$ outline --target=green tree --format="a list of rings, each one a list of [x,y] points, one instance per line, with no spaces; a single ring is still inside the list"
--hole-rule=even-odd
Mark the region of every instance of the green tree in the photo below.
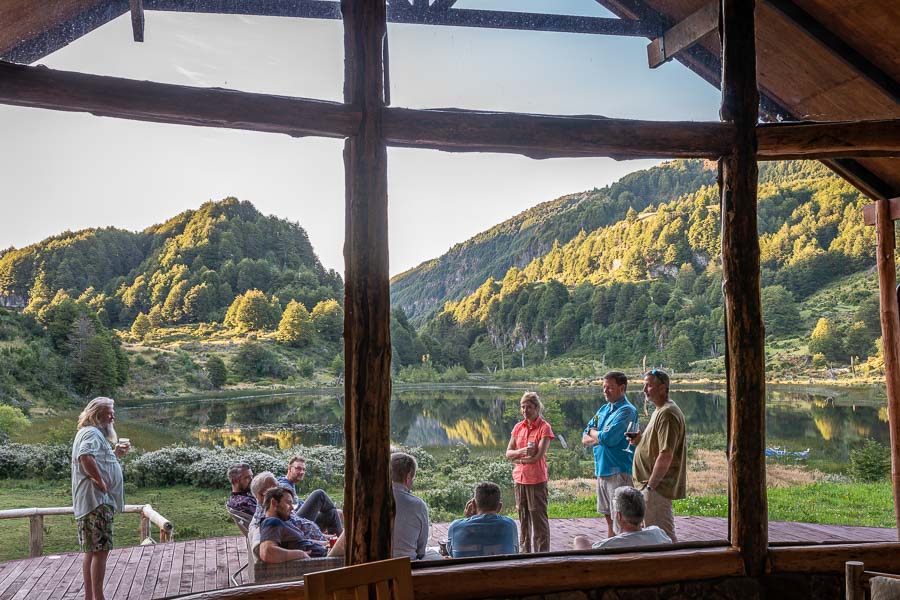
[[[278,322],[279,313],[278,304],[276,298],[268,299],[262,291],[256,289],[252,289],[234,299],[225,316],[225,325],[236,328],[240,331],[246,331],[270,329]]]
[[[859,321],[852,324],[848,329],[844,337],[844,344],[846,355],[864,359],[874,353],[875,349],[874,342],[874,338],[869,332],[864,322]]]
[[[209,358],[206,363],[206,370],[211,384],[214,389],[219,389],[227,382],[227,369],[223,360],[219,357],[214,355]]]
[[[143,340],[145,337],[153,328],[149,318],[143,312],[139,312],[132,325],[131,330],[132,335],[139,340]]]
[[[696,351],[689,337],[684,334],[680,334],[670,341],[666,347],[665,352],[665,358],[667,363],[673,368],[680,371],[684,371],[688,369],[691,362],[696,358]]]
[[[333,299],[317,302],[313,309],[311,315],[315,330],[319,336],[328,341],[336,341],[342,338],[343,328],[344,313],[339,303]]]
[[[80,361],[75,365],[73,375],[73,382],[76,389],[82,396],[100,395],[110,395],[119,385],[119,364],[113,344],[108,335],[98,334],[89,339]]]
[[[763,287],[761,294],[763,315],[766,332],[770,334],[781,334],[793,332],[800,322],[800,313],[792,294],[781,285]]]
[[[828,319],[823,317],[817,323],[810,336],[809,349],[810,354],[816,354],[821,353],[829,360],[841,360],[844,356],[841,337],[832,322]]]
[[[192,322],[204,322],[208,320],[209,315],[215,308],[215,295],[210,285],[206,283],[202,283],[193,287],[185,294],[184,299],[183,313],[186,320]]]
[[[18,408],[6,405],[0,405],[0,441],[4,441],[8,439],[10,433],[29,427],[31,423],[21,410]]]
[[[306,308],[302,303],[292,300],[285,309],[276,332],[276,339],[280,343],[296,347],[302,347],[308,345],[312,340],[314,331],[313,326],[313,322]]]

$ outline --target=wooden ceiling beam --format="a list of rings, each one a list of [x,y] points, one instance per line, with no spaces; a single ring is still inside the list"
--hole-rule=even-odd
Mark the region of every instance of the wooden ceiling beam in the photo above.
[[[765,2],[812,39],[828,49],[833,56],[839,59],[896,102],[900,104],[900,83],[889,74],[881,69],[814,18],[791,0],[765,0]]]
[[[0,2],[0,60],[25,64],[32,63],[64,47],[73,41],[129,11],[129,0],[59,0],[43,4],[38,9],[33,2],[23,2],[27,7],[23,12],[15,10],[18,4],[14,2]]]
[[[341,103],[251,93],[215,88],[200,88],[54,70],[43,67],[31,67],[0,62],[0,103],[26,107],[89,113],[99,116],[163,123],[236,129],[285,134],[295,137],[310,136],[343,138],[353,134],[359,128],[360,112]]]
[[[440,2],[430,5],[424,3],[411,4],[406,0],[388,5],[387,19],[391,23],[416,24],[520,30],[644,37],[655,37],[660,31],[655,27],[639,21],[609,18],[452,8],[453,2]],[[144,0],[144,9],[165,11],[335,19],[341,19],[340,6],[338,2],[326,0],[280,0],[265,3],[247,2],[243,0]]]
[[[757,125],[758,147],[758,156],[760,160],[775,160],[861,157],[900,157],[900,119],[884,120],[838,122],[799,122],[765,123]]]
[[[698,42],[701,38],[710,33],[717,30],[719,19],[719,2],[713,1],[708,3],[692,14],[670,28],[661,36],[653,40],[647,47],[649,68],[656,68],[670,60],[680,52]]]

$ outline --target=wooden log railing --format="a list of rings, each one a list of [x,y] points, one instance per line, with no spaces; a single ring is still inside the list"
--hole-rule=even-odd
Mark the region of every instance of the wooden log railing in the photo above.
[[[32,508],[0,510],[0,519],[29,518],[29,557],[33,558],[41,556],[43,552],[43,517],[48,516],[57,516],[74,515],[74,507],[32,507]],[[151,537],[151,524],[156,526],[159,530],[159,542],[166,542],[173,541],[174,535],[174,528],[171,522],[161,515],[149,503],[139,505],[125,505],[122,513],[141,514],[140,527],[139,531],[141,541]]]

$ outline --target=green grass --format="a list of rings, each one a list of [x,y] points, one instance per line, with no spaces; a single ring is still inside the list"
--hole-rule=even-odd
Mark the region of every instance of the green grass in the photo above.
[[[851,484],[819,483],[811,485],[772,489],[768,490],[769,516],[770,520],[828,524],[879,527],[893,527],[895,523],[894,510],[890,482],[868,484],[856,483]],[[674,503],[675,515],[727,517],[727,500],[725,494],[685,498]],[[550,518],[597,517],[595,498],[583,498],[571,502],[559,504],[550,503],[548,511]]]
[[[174,524],[176,540],[238,535],[239,531],[223,508],[228,496],[227,490],[211,490],[185,486],[173,486],[161,488],[142,488],[126,492],[125,499],[128,504],[150,504],[162,515]],[[35,507],[71,506],[71,493],[68,481],[52,482],[32,480],[17,481],[3,480],[0,484],[0,509]],[[53,516],[44,518],[44,554],[78,551],[75,523],[72,516]],[[27,557],[29,519],[0,519],[0,537],[4,542],[0,547],[0,562]],[[115,522],[115,542],[117,547],[139,544],[139,514],[117,515]],[[158,532],[154,526],[153,537],[158,540]]]

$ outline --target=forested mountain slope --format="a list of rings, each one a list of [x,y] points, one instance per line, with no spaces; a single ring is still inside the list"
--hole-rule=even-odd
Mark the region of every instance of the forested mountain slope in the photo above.
[[[661,166],[627,175],[608,187],[565,196],[536,206],[466,241],[452,247],[446,254],[394,277],[391,283],[392,305],[401,307],[413,323],[420,324],[448,300],[455,300],[473,291],[489,277],[501,279],[510,267],[523,267],[535,258],[543,256],[556,244],[564,244],[583,231],[590,231],[623,219],[630,208],[640,211],[652,204],[669,201],[705,185],[712,185],[715,180],[715,164],[700,160],[686,160],[667,163]]]

